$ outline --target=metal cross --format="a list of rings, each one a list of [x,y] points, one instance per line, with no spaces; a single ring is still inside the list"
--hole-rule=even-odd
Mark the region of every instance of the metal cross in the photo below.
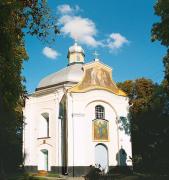
[[[74,42],[77,43],[77,38],[76,39],[75,37]]]
[[[94,51],[93,55],[95,56],[95,59],[98,59],[99,53],[98,55],[97,51]]]

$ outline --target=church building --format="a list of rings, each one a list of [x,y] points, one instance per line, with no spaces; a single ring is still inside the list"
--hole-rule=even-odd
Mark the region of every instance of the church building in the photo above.
[[[85,64],[85,53],[81,46],[76,43],[69,48],[67,57],[68,59],[68,65],[59,71],[49,75],[40,81],[34,93],[30,94],[26,100],[25,107],[23,111],[24,117],[23,146],[24,162],[25,169],[30,172],[36,172],[42,170],[55,172],[61,174],[66,174],[73,176],[86,175],[92,166],[99,167],[102,171],[107,172],[114,167],[119,166],[128,166],[132,167],[132,162],[131,137],[120,124],[120,120],[124,119],[128,120],[129,104],[129,100],[125,92],[119,89],[112,78],[112,69],[97,58],[90,62]]]

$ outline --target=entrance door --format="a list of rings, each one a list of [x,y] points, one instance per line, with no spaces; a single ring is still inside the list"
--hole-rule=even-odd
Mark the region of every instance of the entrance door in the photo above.
[[[48,150],[44,149],[43,149],[41,150],[40,151],[39,162],[38,166],[38,170],[41,170],[48,171]]]
[[[106,146],[102,144],[99,144],[95,146],[95,163],[96,167],[97,167],[102,170],[106,173],[108,170],[108,155],[107,148]]]

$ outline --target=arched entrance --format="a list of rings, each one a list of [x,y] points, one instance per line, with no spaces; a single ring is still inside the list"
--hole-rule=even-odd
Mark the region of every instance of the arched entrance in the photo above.
[[[48,171],[48,150],[44,149],[40,150],[39,154],[40,152],[39,157],[38,170],[41,170]]]
[[[108,170],[108,152],[107,147],[103,144],[97,144],[95,147],[95,163],[96,167],[100,167],[100,169],[104,171],[106,173]]]

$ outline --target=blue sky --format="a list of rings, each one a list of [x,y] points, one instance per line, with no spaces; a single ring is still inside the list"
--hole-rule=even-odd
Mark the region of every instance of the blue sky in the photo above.
[[[159,42],[153,43],[151,41],[151,27],[154,22],[158,21],[158,17],[154,15],[153,6],[156,0],[84,0],[48,0],[48,3],[51,8],[53,13],[58,19],[59,26],[61,30],[61,34],[56,37],[56,42],[50,46],[41,42],[35,37],[26,36],[26,48],[29,55],[29,61],[25,62],[23,73],[26,79],[26,86],[28,93],[33,92],[42,78],[49,74],[57,71],[67,66],[67,50],[74,42],[75,37],[85,51],[85,63],[92,61],[94,57],[92,53],[96,50],[99,54],[99,60],[113,68],[113,79],[117,82],[121,82],[127,80],[133,80],[140,77],[150,78],[155,82],[160,83],[163,77],[163,69],[162,58],[165,53],[165,48],[161,46]]]

